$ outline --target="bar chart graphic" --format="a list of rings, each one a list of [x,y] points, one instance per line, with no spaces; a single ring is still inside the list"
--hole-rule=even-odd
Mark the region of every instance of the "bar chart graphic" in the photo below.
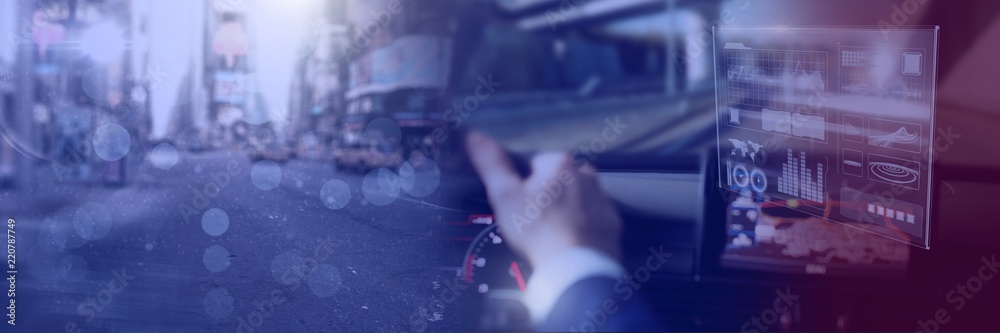
[[[796,157],[792,149],[788,149],[787,162],[782,165],[782,176],[778,178],[778,192],[809,201],[820,203],[824,203],[824,167],[823,163],[816,162],[815,168],[810,168],[807,159],[807,154],[803,151]]]

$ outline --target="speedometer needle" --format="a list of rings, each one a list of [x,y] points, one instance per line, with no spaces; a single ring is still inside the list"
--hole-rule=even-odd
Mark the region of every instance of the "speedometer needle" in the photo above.
[[[511,262],[511,268],[515,279],[519,287],[522,292],[526,291],[526,284],[524,280],[523,276],[520,270],[519,265],[515,262]]]

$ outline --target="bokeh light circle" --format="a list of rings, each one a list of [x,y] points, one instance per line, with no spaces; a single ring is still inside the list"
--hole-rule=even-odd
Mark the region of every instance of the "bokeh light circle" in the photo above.
[[[251,170],[251,179],[254,185],[259,189],[267,191],[274,189],[279,185],[282,178],[282,171],[280,166],[275,162],[267,160],[256,162]]]
[[[330,180],[324,183],[320,192],[320,199],[327,208],[336,210],[345,207],[350,202],[351,198],[350,188],[343,180]]]
[[[272,276],[279,284],[286,285],[292,285],[300,282],[305,276],[305,261],[302,256],[294,252],[283,252],[278,255],[272,260],[271,267]]]
[[[230,315],[234,309],[235,300],[231,295],[228,290],[221,288],[218,288],[209,290],[204,299],[203,306],[207,314],[212,317],[218,319],[224,318]]]
[[[203,255],[203,264],[210,272],[216,273],[224,271],[230,264],[229,251],[225,248],[219,245],[213,245],[213,246],[206,248]]]
[[[441,172],[439,167],[432,159],[428,158],[421,154],[416,154],[411,159],[400,166],[399,173],[400,183],[403,190],[407,193],[415,197],[422,198],[432,194],[439,187],[441,179]]]
[[[215,237],[220,236],[228,230],[230,222],[228,215],[225,211],[217,208],[212,208],[203,213],[201,221],[203,231],[207,234]]]
[[[97,203],[85,203],[75,210],[72,220],[75,232],[82,238],[89,241],[95,241],[104,238],[109,232],[112,227],[113,222],[110,212],[104,205]]]
[[[362,182],[362,191],[367,201],[377,206],[385,206],[394,202],[399,196],[401,188],[399,178],[395,173],[388,169],[384,168],[380,168],[371,171],[366,175]]]
[[[102,159],[108,161],[116,161],[121,159],[127,155],[131,147],[131,140],[128,132],[125,128],[118,124],[113,123],[109,123],[98,127],[94,134],[92,143],[96,154]]]
[[[84,94],[95,102],[102,103],[106,102],[108,94],[114,89],[109,79],[109,74],[107,70],[104,66],[96,65],[86,70],[81,77],[80,85]]]
[[[43,222],[39,236],[39,241],[43,248],[47,249],[50,253],[79,248],[87,243],[86,239],[76,232],[75,219],[77,211],[80,207],[74,206],[66,206],[57,211],[49,218]]]
[[[329,297],[334,295],[341,289],[342,283],[342,279],[340,273],[334,266],[326,264],[320,264],[309,274],[308,283],[310,291],[315,295],[321,298]]]
[[[169,143],[161,143],[154,147],[149,156],[150,162],[159,169],[168,170],[175,166],[179,160],[179,154],[175,146],[174,146]]]

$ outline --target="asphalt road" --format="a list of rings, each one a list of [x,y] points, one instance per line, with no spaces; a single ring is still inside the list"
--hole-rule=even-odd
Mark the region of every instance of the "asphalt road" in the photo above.
[[[456,300],[442,301],[441,293],[460,265],[466,244],[442,240],[444,222],[462,214],[460,202],[448,194],[463,182],[444,171],[434,192],[434,176],[418,172],[393,190],[392,177],[372,177],[366,186],[365,173],[337,172],[327,163],[293,160],[285,163],[257,166],[239,152],[209,152],[197,154],[181,153],[178,163],[168,170],[142,165],[134,182],[119,189],[55,179],[46,164],[37,169],[38,187],[0,192],[0,208],[17,222],[17,332],[383,332],[468,331],[476,326],[475,298],[466,294]]]

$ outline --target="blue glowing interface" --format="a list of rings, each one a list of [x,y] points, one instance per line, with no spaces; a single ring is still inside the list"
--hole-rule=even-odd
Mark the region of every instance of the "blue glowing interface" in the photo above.
[[[783,206],[928,249],[928,240],[932,151],[935,143],[934,112],[938,32],[936,28],[886,30],[876,29],[748,28],[715,28],[715,55],[720,186],[763,202],[762,207]]]

